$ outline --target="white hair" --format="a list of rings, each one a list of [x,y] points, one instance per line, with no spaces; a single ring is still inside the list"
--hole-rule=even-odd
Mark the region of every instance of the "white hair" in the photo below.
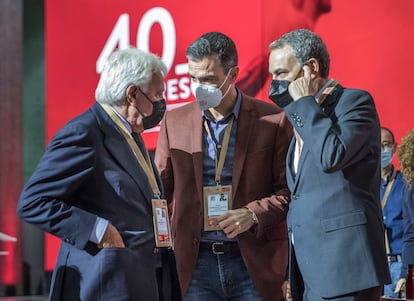
[[[152,78],[153,73],[161,73],[164,77],[167,72],[167,68],[163,62],[154,54],[148,53],[135,48],[127,48],[129,49],[117,50],[111,54],[105,64],[98,84],[95,93],[95,98],[97,102],[110,105],[117,104],[123,104],[126,98],[125,92],[129,85],[133,85],[148,84]]]

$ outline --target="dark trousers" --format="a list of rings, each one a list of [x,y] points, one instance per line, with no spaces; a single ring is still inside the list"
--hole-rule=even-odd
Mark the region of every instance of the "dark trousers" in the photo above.
[[[162,261],[162,267],[157,268],[156,272],[158,287],[159,301],[181,301],[181,294],[179,282],[176,267],[175,257],[173,251],[170,249],[161,249]]]

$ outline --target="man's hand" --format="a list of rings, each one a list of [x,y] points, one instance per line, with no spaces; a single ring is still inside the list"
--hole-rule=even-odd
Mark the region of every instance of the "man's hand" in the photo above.
[[[216,222],[224,232],[228,238],[234,238],[238,235],[248,230],[253,226],[254,222],[252,218],[252,213],[246,208],[240,208],[238,209],[230,210],[220,216],[216,218]]]
[[[284,281],[282,285],[282,290],[285,301],[293,301],[292,295],[291,293],[290,282],[288,281]]]
[[[288,88],[290,94],[294,101],[296,101],[302,97],[307,96],[315,96],[321,87],[321,80],[318,76],[314,78],[311,77],[312,73],[311,69],[308,65],[304,65],[302,68],[304,75],[291,82]]]
[[[125,248],[125,245],[121,236],[118,230],[110,223],[109,223],[102,239],[100,243],[98,244],[98,248]]]

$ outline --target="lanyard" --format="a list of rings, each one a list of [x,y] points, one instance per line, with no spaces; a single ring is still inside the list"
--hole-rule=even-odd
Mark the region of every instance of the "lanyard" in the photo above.
[[[386,204],[388,197],[394,182],[396,175],[397,171],[395,168],[390,179],[388,183],[382,199],[381,201],[381,205],[383,209],[384,208]],[[387,229],[385,229],[385,241],[386,253],[389,254],[391,253],[388,235]]]
[[[326,98],[332,91],[338,83],[338,81],[336,80],[332,80],[332,81],[329,85],[329,86],[324,89],[321,95],[318,99],[318,104],[321,106],[325,100]]]
[[[131,148],[138,162],[143,169],[147,177],[155,197],[159,198],[161,194],[157,183],[152,165],[149,156],[148,152],[145,148],[145,159],[144,155],[138,146],[134,139],[120,119],[109,105],[105,104],[100,104],[114,122],[118,127]]]
[[[234,119],[234,115],[232,115],[226,127],[225,133],[224,134],[223,141],[218,160],[217,159],[217,148],[215,148],[215,161],[216,171],[215,180],[218,186],[220,184],[221,180],[222,169],[223,169],[226,156],[228,148],[229,138],[230,140],[230,134],[232,127]],[[215,139],[213,137],[207,120],[204,120],[204,126],[206,131],[209,136],[213,141],[214,143]]]
[[[384,208],[386,204],[388,197],[394,182],[396,175],[397,170],[395,168],[390,179],[388,182],[387,186],[382,199],[381,202],[382,208]]]

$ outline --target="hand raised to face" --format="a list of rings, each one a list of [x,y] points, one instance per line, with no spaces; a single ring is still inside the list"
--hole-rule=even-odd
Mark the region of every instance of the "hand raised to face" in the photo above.
[[[313,73],[311,67],[306,64],[302,68],[303,72],[303,76],[298,78],[291,82],[288,88],[290,94],[294,101],[296,101],[300,98],[306,96],[311,96],[309,95],[315,96],[319,90],[321,85],[321,79],[316,75],[318,74]]]

